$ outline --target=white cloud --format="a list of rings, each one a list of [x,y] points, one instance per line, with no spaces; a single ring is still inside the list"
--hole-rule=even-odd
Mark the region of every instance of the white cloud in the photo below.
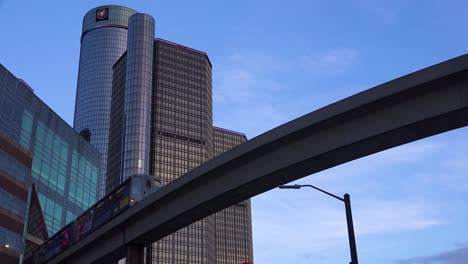
[[[352,194],[366,195],[370,190],[386,188],[382,184],[389,184],[389,181],[382,180],[391,176],[396,169],[412,168],[412,173],[406,177],[425,179],[428,183],[432,180],[432,176],[419,172],[414,168],[417,164],[424,163],[433,158],[437,154],[447,147],[440,142],[435,140],[423,140],[394,148],[350,162],[341,165],[313,175],[306,179],[300,180],[312,181],[316,184],[326,187],[327,185],[333,191],[338,192],[348,192],[352,189]],[[394,184],[399,185],[399,181],[395,181]]]
[[[430,176],[433,180],[435,184],[439,184],[450,190],[461,192],[468,191],[468,176],[466,173],[468,170],[468,153],[465,151],[468,147],[468,142],[465,141],[466,134],[462,132],[467,130],[465,128],[452,134],[459,134],[463,136],[450,141],[441,153],[442,158],[440,160],[441,171],[434,175],[434,173]]]
[[[468,263],[468,246],[464,246],[456,249],[444,252],[430,256],[421,257],[417,257],[409,259],[395,261],[396,264],[464,264]]]
[[[221,76],[221,81],[214,91],[214,99],[215,103],[224,104],[246,104],[253,103],[259,100],[271,100],[272,98],[271,93],[279,90],[286,89],[279,81],[262,76],[258,73],[239,68],[232,68],[219,73]]]
[[[306,191],[302,192],[296,191],[293,195],[286,190],[282,191],[278,190],[255,198],[253,211],[254,241],[256,255],[267,256],[274,252],[277,257],[287,259],[293,256],[318,255],[322,252],[336,247],[347,248],[347,231],[344,208],[340,202],[334,201],[323,203],[321,199]],[[378,235],[383,233],[400,232],[419,230],[443,224],[445,222],[433,216],[434,206],[418,201],[379,200],[375,199],[365,204],[353,207],[353,214],[357,240],[367,236]]]
[[[302,87],[295,87],[294,84],[297,74],[311,78],[311,76],[327,76],[340,74],[348,70],[357,60],[357,53],[354,49],[346,48],[338,48],[316,52],[311,52],[286,58],[279,57],[273,53],[258,50],[233,53],[227,57],[226,61],[214,63],[218,66],[214,70],[214,78],[213,90],[215,122],[216,126],[226,126],[231,129],[240,130],[251,137],[255,136],[314,109],[314,102],[318,102]]]
[[[392,1],[384,0],[359,0],[356,2],[360,8],[376,18],[376,23],[381,22],[388,25],[395,23],[401,10],[406,6],[409,1],[407,0],[390,0]]]
[[[315,52],[305,55],[300,61],[299,65],[302,66],[304,71],[309,74],[327,76],[332,76],[340,74],[345,72],[349,70],[357,61],[358,57],[357,50],[349,48],[339,48],[337,49],[332,49],[320,52]]]
[[[445,224],[445,221],[432,216],[431,215],[435,210],[434,205],[427,202],[415,201],[390,201],[374,200],[364,208],[361,209],[357,218],[356,231],[357,233],[362,235],[389,232],[395,232],[417,230],[423,229],[438,225]]]
[[[450,220],[443,217],[446,204],[418,196],[416,190],[413,196],[391,194],[387,196],[382,194],[389,189],[402,187],[401,181],[391,182],[392,168],[399,168],[410,167],[415,170],[414,165],[420,163],[426,163],[439,153],[445,151],[447,145],[438,140],[423,140],[383,152],[328,170],[298,181],[310,183],[338,195],[350,191],[352,196],[353,215],[357,240],[367,237],[378,237],[384,234],[395,234],[429,229],[436,226],[447,224]],[[342,203],[313,190],[297,190],[293,192],[286,190],[273,190],[253,198],[254,241],[256,256],[267,256],[274,251],[276,256],[281,252],[288,252],[281,256],[286,260],[292,255],[299,256],[318,256],[326,251],[335,251],[339,249],[347,249],[347,231],[344,208]],[[262,263],[269,263],[264,258]]]

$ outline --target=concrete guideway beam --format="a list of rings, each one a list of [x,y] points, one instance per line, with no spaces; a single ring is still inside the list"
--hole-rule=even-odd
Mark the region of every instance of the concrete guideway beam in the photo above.
[[[397,146],[468,125],[468,55],[464,55],[383,84],[352,96],[310,113],[271,130],[199,166],[121,214],[52,260],[51,263],[109,263],[125,256],[125,249],[128,244],[146,245],[162,238],[192,223],[229,206],[284,184],[347,162]]]

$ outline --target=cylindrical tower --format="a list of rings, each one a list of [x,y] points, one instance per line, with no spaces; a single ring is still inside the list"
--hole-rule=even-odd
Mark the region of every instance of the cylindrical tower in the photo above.
[[[155,26],[154,19],[148,15],[139,13],[130,17],[129,26],[127,48],[126,73],[124,107],[124,120],[123,169],[122,173],[123,179],[135,174],[149,174],[150,154],[151,109],[152,93],[153,49]]]
[[[99,150],[102,156],[100,187],[100,198],[105,194],[105,179],[107,164],[107,152],[109,136],[110,113],[111,107],[112,81],[113,66],[127,49],[127,41],[128,23],[129,17],[138,12],[128,8],[120,6],[109,5],[94,8],[87,13],[83,20],[83,26],[81,38],[81,46],[78,79],[74,120],[74,129],[79,132],[85,129],[89,129],[91,141],[91,144]]]

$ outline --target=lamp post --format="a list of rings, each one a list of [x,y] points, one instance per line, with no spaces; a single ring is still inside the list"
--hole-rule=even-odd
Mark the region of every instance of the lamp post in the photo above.
[[[328,195],[345,203],[345,207],[347,223],[348,234],[350,250],[351,260],[350,264],[358,264],[358,261],[356,245],[354,231],[352,216],[350,200],[350,195],[346,193],[343,198],[330,193],[312,185],[300,185],[296,184],[294,185],[280,185],[279,188],[282,189],[299,189],[303,187],[310,187]]]

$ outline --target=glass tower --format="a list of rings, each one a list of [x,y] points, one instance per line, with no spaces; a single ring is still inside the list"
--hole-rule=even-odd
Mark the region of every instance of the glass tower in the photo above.
[[[128,22],[126,49],[111,68],[111,76],[109,96],[105,99],[109,101],[108,128],[108,149],[104,155],[106,159],[105,190],[109,191],[113,189],[126,178],[136,173],[152,174],[161,178],[163,184],[167,184],[217,155],[245,141],[245,135],[213,128],[212,95],[212,65],[206,53],[162,39],[154,39],[154,20],[148,15],[137,13],[129,17]],[[207,264],[252,262],[252,241],[250,201],[247,200],[217,214],[211,215],[168,236],[153,244],[150,256],[153,263],[166,264]],[[82,126],[91,130],[91,143],[95,134],[92,127]],[[92,14],[99,15],[101,7]]]
[[[4,247],[16,254],[21,254],[25,244],[30,251],[35,247],[31,244],[38,245],[97,201],[100,161],[100,153],[87,142],[63,120],[35,95],[32,89],[23,81],[17,78],[0,64],[0,202],[0,259],[8,263],[2,254]],[[24,230],[28,217],[27,234]],[[39,225],[43,222],[43,228]]]
[[[128,25],[129,17],[136,13],[134,10],[120,6],[109,5],[94,8],[87,13],[84,18],[81,39],[81,44],[78,79],[74,120],[74,129],[79,132],[89,128],[91,135],[91,144],[97,148],[101,153],[103,157],[107,157],[110,120],[113,66],[127,49],[127,45]],[[107,164],[107,158],[102,159],[100,186],[100,198],[105,194],[105,179]]]
[[[123,124],[124,125],[123,150],[123,169],[122,174],[123,180],[135,174],[148,174],[149,170],[150,146],[150,135],[151,113],[153,57],[153,42],[155,30],[155,26],[154,19],[148,15],[139,13],[130,17],[126,67],[126,71]]]
[[[229,207],[215,214],[216,238],[216,264],[238,264],[246,262],[253,263],[253,248],[252,235],[251,208],[250,199],[244,201]],[[214,152],[215,156],[219,155],[238,145],[243,143],[247,140],[244,134],[220,128],[214,127]]]
[[[155,78],[153,102],[152,139],[152,173],[160,177],[164,183],[170,182],[213,157],[212,98],[212,66],[206,54],[202,52],[163,40],[157,39],[155,43],[155,63],[154,74]],[[168,264],[182,263],[205,264],[216,264],[215,243],[215,227],[214,216],[212,215],[174,233],[157,242],[153,248],[153,263]]]
[[[111,191],[127,178],[135,174],[148,174],[150,166],[151,112],[153,84],[153,69],[154,19],[148,15],[138,13],[130,17],[128,37],[128,49],[124,54],[115,64],[113,68],[113,75],[110,120],[109,143],[109,150],[107,159],[106,192]]]
[[[154,65],[151,75],[153,79],[151,109],[147,112],[152,114],[149,128],[151,133],[150,146],[150,174],[157,175],[165,185],[213,157],[213,142],[211,84],[211,64],[206,54],[168,41],[157,39],[154,43]],[[152,252],[153,263],[170,264],[180,263],[189,264],[215,264],[215,220],[213,215],[184,228],[154,244]],[[128,93],[129,60],[130,62],[130,48],[114,66],[110,140],[107,175],[107,185],[109,190],[118,185],[123,175],[124,161],[128,154],[123,151],[125,147],[123,143],[127,137],[125,115],[126,98]]]

